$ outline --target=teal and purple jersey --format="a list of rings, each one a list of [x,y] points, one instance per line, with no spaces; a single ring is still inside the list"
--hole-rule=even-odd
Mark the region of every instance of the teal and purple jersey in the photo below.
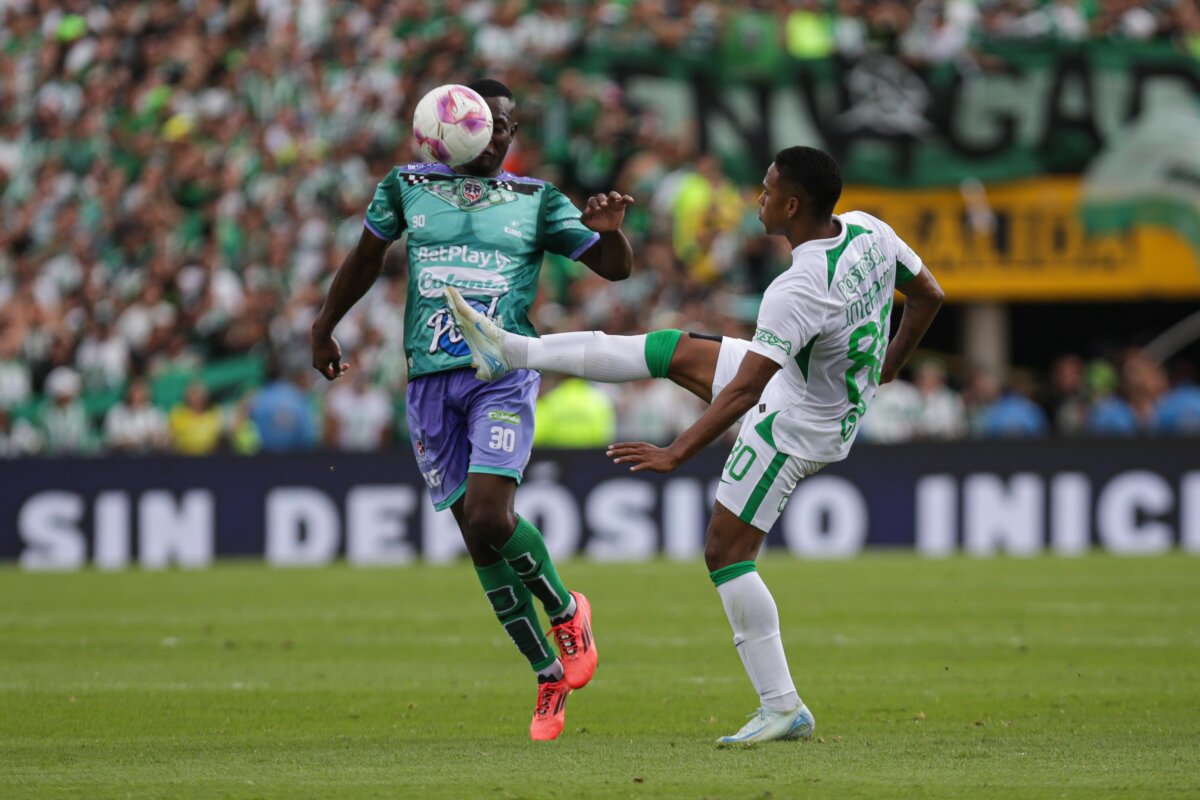
[[[470,365],[470,353],[443,298],[443,288],[452,284],[471,304],[508,330],[532,337],[537,335],[527,316],[536,294],[545,250],[576,259],[600,237],[581,223],[579,209],[550,183],[505,172],[490,179],[458,174],[439,163],[396,166],[378,185],[364,223],[378,237],[392,242],[407,232],[408,280],[404,344],[410,378],[462,368]]]

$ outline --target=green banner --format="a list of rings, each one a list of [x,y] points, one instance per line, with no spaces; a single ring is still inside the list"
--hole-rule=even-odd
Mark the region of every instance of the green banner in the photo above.
[[[611,75],[636,102],[662,117],[667,128],[685,135],[694,129],[698,147],[720,153],[736,178],[756,183],[772,154],[782,147],[800,143],[823,147],[841,159],[848,182],[898,187],[926,187],[956,184],[967,179],[998,181],[1052,173],[1080,174],[1135,126],[1160,113],[1200,107],[1200,63],[1167,44],[1097,42],[1068,46],[1041,43],[988,48],[985,67],[916,67],[891,54],[873,54],[857,60],[835,58],[807,61],[776,59],[768,63],[673,57],[651,52],[591,52],[584,66]],[[1200,129],[1180,132],[1200,141]]]

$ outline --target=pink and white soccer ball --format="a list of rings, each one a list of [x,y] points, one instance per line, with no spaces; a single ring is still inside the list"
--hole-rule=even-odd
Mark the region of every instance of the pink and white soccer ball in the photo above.
[[[413,119],[413,135],[419,151],[431,160],[435,160],[453,167],[469,162],[481,154],[492,137],[493,123],[491,112],[486,102],[477,92],[463,85],[449,84],[432,89],[418,102]]]

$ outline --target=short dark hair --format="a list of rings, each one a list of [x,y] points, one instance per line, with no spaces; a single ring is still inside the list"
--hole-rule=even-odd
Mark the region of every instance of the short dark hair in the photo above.
[[[488,78],[484,78],[471,83],[468,87],[476,92],[484,98],[506,98],[511,100],[515,99],[510,89],[502,83],[496,80]]]
[[[795,189],[802,189],[811,202],[813,214],[823,217],[831,215],[841,194],[843,182],[840,167],[833,157],[819,149],[803,146],[794,146],[779,151],[775,157],[774,162],[781,180]]]

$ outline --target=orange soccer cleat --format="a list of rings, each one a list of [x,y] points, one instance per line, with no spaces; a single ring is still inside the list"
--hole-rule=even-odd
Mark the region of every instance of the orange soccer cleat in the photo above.
[[[539,683],[536,706],[530,727],[531,738],[535,741],[547,741],[556,739],[563,729],[565,722],[565,707],[567,698],[571,691],[565,680]]]
[[[571,689],[581,689],[589,683],[595,673],[598,663],[598,655],[592,632],[590,604],[585,596],[577,592],[571,592],[577,603],[576,613],[571,619],[552,627],[551,635],[559,651],[564,670],[564,679]]]

